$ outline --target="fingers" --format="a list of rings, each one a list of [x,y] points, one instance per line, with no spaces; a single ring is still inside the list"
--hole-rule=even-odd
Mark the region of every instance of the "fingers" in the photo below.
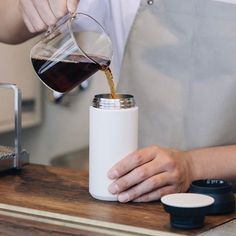
[[[155,147],[147,147],[147,148],[137,151],[129,155],[119,162],[108,172],[108,176],[115,181],[109,186],[108,190],[113,194],[117,194],[119,202],[126,202],[134,200],[139,201],[148,201],[157,200],[164,194],[171,192],[183,192],[187,190],[191,181],[186,158],[181,151],[178,151],[170,149]]]
[[[35,7],[32,0],[22,0],[20,1],[19,2],[19,7],[23,17],[23,19],[30,32],[39,32],[46,28],[46,24],[43,21]]]
[[[37,31],[32,24],[28,17],[26,17],[26,14],[23,14],[22,16],[25,24],[29,31],[29,32],[33,32],[32,33]],[[24,10],[21,11],[24,12]]]
[[[58,18],[54,13],[53,10],[54,12],[55,7],[54,7],[50,5],[50,1],[46,0],[42,0],[38,1],[33,1],[34,6],[36,10],[38,13],[38,15],[44,23],[46,27],[47,26],[55,24]],[[56,9],[60,8],[61,4],[58,4],[58,7]],[[60,15],[61,18],[64,15]],[[65,1],[61,1],[62,3]]]
[[[154,161],[150,161],[134,169],[122,177],[112,183],[109,187],[109,191],[114,194],[120,193],[121,192],[125,190],[142,182],[141,187],[139,184],[138,186],[133,188],[134,193],[137,188],[138,191],[138,189],[142,190],[143,183],[147,182],[148,186],[152,185],[153,181],[154,183],[153,178],[149,178],[151,177],[158,174],[162,172],[158,165],[155,164]],[[137,197],[139,196],[134,196]]]
[[[70,13],[72,13],[76,12],[79,1],[80,0],[67,0],[67,8]],[[55,0],[57,1],[59,0]]]
[[[169,185],[171,186],[166,186],[155,190],[151,192],[145,194],[140,197],[137,198],[132,201],[136,202],[147,202],[159,200],[161,197],[166,195],[169,194],[179,192],[177,191],[175,186]]]
[[[48,3],[49,1],[50,11],[52,12],[56,19],[60,19],[62,17],[68,12],[67,5],[67,1],[63,0],[64,1],[60,1],[60,5],[58,0],[49,0]]]
[[[140,197],[143,196],[149,199],[150,197],[150,193],[155,192],[160,189],[164,186],[166,186],[170,184],[169,181],[169,175],[165,172],[158,175],[153,176],[138,184],[132,188],[130,188],[126,191],[125,192],[121,192],[118,196],[118,200],[121,202],[126,202],[131,201]],[[155,200],[159,199],[157,194],[156,196],[155,194]]]
[[[111,179],[116,179],[126,174],[137,167],[142,165],[153,160],[155,158],[156,158],[158,152],[158,148],[156,147],[148,147],[150,148],[145,148],[132,153],[113,166],[109,171],[108,173],[108,177]]]
[[[40,32],[45,30],[50,26],[55,24],[58,20],[69,12],[74,12],[76,11],[79,0],[59,0],[61,1],[55,0],[19,0],[19,7],[22,14],[23,19],[26,25],[30,32]]]

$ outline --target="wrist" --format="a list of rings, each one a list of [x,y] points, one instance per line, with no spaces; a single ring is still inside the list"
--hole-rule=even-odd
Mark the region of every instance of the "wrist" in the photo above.
[[[189,150],[191,151],[184,151],[183,154],[184,158],[185,158],[189,174],[189,178],[192,183],[194,181],[200,179],[201,174],[199,173],[200,171],[198,167],[196,159],[195,159],[193,151]]]

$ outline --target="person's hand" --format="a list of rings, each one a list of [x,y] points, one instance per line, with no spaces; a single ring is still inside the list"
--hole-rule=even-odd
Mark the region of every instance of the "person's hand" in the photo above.
[[[50,26],[55,24],[58,20],[69,12],[73,13],[76,11],[79,0],[19,0],[19,8],[23,18],[24,22],[26,25],[29,31],[32,33],[40,32],[45,30]]]
[[[109,187],[109,191],[113,194],[118,194],[118,200],[121,202],[126,202],[130,201],[143,202],[158,200],[164,195],[172,193],[183,192],[187,191],[191,182],[191,178],[190,163],[188,163],[188,159],[185,153],[170,149],[161,148],[156,146],[152,146],[137,151],[129,155],[113,166],[108,173],[108,177],[114,181]]]

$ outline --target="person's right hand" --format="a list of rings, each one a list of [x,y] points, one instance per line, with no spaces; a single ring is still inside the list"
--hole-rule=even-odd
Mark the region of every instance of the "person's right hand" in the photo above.
[[[24,22],[26,25],[29,31],[32,33],[40,32],[45,30],[50,26],[55,24],[58,20],[69,12],[73,13],[76,11],[79,0],[19,0],[18,2],[19,6]]]
[[[159,200],[164,195],[173,193],[186,192],[193,180],[192,173],[192,163],[188,152],[184,152],[169,148],[162,148],[158,146],[150,146],[136,151],[130,154],[114,165],[108,173],[108,177],[114,182],[109,187],[110,193],[118,195],[118,201],[123,202],[133,201],[138,202],[146,202]]]

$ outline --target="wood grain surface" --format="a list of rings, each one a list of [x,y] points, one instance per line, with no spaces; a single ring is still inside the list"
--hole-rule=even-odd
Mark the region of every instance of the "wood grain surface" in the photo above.
[[[90,236],[101,236],[105,235],[103,233],[93,232],[88,231],[75,228],[66,227],[61,225],[52,224],[30,220],[23,219],[19,218],[11,217],[3,215],[0,215],[0,235],[7,236],[40,236],[85,236],[83,235]]]
[[[58,235],[94,235],[124,235],[170,235],[174,234],[187,235],[196,235],[236,218],[236,213],[218,216],[207,216],[205,220],[205,227],[195,230],[180,230],[169,227],[169,216],[164,210],[160,202],[144,203],[128,203],[124,204],[116,202],[108,202],[96,200],[91,197],[88,191],[88,173],[70,169],[31,164],[23,168],[21,172],[17,173],[9,172],[0,176],[0,230],[7,228],[14,225],[14,220],[10,219],[17,219],[15,222],[16,227],[23,227],[26,231],[25,225],[32,225],[28,229],[44,230],[42,234],[16,234],[19,235],[47,235],[46,233],[51,231]],[[1,234],[4,235],[15,235],[13,234]]]

